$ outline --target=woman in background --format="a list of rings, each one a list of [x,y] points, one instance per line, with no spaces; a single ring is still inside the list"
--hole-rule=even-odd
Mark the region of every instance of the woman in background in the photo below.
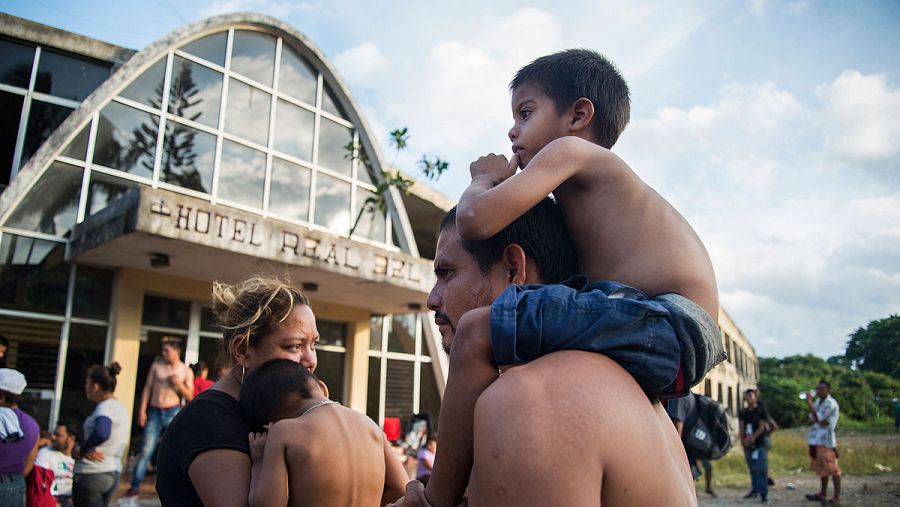
[[[108,505],[120,479],[122,467],[122,460],[128,436],[128,416],[127,411],[120,401],[115,398],[116,377],[122,369],[117,362],[109,366],[94,365],[89,368],[85,383],[85,391],[88,399],[98,404],[93,412],[84,422],[84,441],[74,449],[73,456],[77,459],[74,471],[73,498],[75,507],[104,507]]]
[[[0,506],[19,507],[25,505],[25,477],[31,472],[38,449],[39,426],[34,418],[20,410],[17,405],[27,383],[23,374],[14,369],[0,368]]]

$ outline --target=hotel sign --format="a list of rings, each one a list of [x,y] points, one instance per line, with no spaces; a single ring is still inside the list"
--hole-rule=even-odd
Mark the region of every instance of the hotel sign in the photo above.
[[[431,263],[423,259],[297,225],[264,218],[255,214],[168,191],[143,187],[141,191],[134,230],[288,264],[321,269],[367,280],[384,282],[427,293],[434,282]]]

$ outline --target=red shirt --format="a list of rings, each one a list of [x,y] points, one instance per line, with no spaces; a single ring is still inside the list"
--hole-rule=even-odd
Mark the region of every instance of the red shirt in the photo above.
[[[193,394],[195,397],[202,392],[206,390],[214,384],[212,380],[199,377],[194,377],[194,387]]]

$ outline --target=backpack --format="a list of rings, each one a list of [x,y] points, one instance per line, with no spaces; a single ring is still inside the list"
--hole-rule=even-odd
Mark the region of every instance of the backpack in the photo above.
[[[719,459],[729,451],[733,444],[731,432],[731,417],[726,408],[721,404],[708,397],[693,394],[689,394],[695,397],[695,409],[686,422],[682,439],[685,446],[695,458],[711,460]]]
[[[53,471],[43,467],[36,465],[26,479],[26,503],[27,507],[57,507],[57,499],[52,495],[51,489],[55,476]]]

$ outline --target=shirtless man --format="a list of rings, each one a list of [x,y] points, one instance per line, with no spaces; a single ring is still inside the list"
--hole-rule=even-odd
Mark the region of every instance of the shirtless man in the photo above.
[[[693,483],[680,439],[662,406],[646,396],[632,376],[605,355],[580,351],[560,351],[543,356],[529,363],[508,370],[482,393],[476,404],[473,428],[474,465],[468,486],[468,505],[538,505],[595,506],[599,504],[634,506],[659,505],[676,506],[697,504]],[[547,198],[489,240],[463,242],[456,229],[455,209],[443,220],[434,263],[437,280],[427,300],[428,309],[434,310],[445,350],[451,348],[461,317],[470,309],[488,305],[508,286],[535,283],[558,283],[576,271],[574,252],[560,213],[552,201]],[[428,505],[421,482],[411,481],[401,505]]]
[[[266,363],[249,374],[242,384],[240,397],[242,409],[261,425],[268,423],[268,433],[250,433],[249,438],[252,464],[249,503],[250,507],[291,507],[328,505],[379,506],[399,498],[408,479],[404,469],[392,451],[379,427],[368,417],[328,399],[327,387],[300,364],[286,359],[276,359]]]
[[[193,399],[193,373],[180,357],[182,346],[180,339],[173,337],[163,337],[161,350],[162,360],[154,362],[150,369],[142,392],[139,416],[139,425],[144,428],[143,444],[140,458],[136,465],[130,488],[124,496],[137,496],[151,458],[155,452],[161,434],[181,409],[183,404]]]

